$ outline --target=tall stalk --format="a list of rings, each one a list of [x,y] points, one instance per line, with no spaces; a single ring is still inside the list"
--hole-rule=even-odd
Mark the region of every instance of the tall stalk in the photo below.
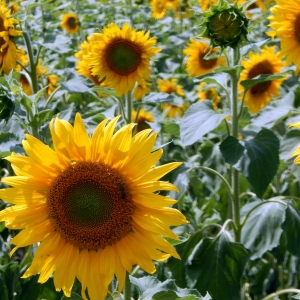
[[[235,225],[236,229],[235,234],[235,241],[240,243],[241,236],[240,213],[240,200],[239,198],[240,188],[239,171],[232,167],[232,179],[231,184],[232,182],[233,200],[233,218]],[[239,73],[234,72],[231,76],[231,86],[232,90],[231,95],[231,133],[233,137],[238,138],[239,125],[238,122],[238,89]],[[240,58],[240,50],[238,46],[233,49],[233,66],[238,65]]]

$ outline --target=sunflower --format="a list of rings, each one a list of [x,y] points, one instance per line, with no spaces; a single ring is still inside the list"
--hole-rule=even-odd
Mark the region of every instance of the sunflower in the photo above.
[[[184,112],[187,108],[187,104],[185,102],[183,105],[179,106],[167,103],[163,104],[162,105],[163,112],[164,110],[166,114],[169,118],[183,117],[182,116]]]
[[[210,7],[211,4],[215,4],[214,5],[218,3],[218,0],[198,0],[200,6],[203,12],[204,11],[208,11]]]
[[[277,0],[277,5],[274,6],[269,10],[274,14],[267,19],[271,20],[271,24],[268,25],[274,30],[266,33],[271,37],[277,36],[280,40],[281,49],[280,53],[284,56],[286,56],[286,60],[287,64],[294,63],[297,69],[297,74],[300,70],[300,58],[299,54],[300,48],[300,4],[298,0]]]
[[[161,49],[152,47],[156,42],[155,37],[149,38],[150,32],[149,30],[145,35],[144,31],[137,32],[126,23],[121,30],[116,24],[113,23],[104,28],[103,33],[94,33],[92,38],[90,40],[90,45],[89,52],[86,59],[91,69],[92,76],[97,76],[104,85],[108,84],[111,87],[116,89],[117,94],[122,95],[133,89],[136,83],[143,84],[144,80],[149,78],[150,73],[150,57],[154,56]]]
[[[16,62],[18,52],[16,47],[14,43],[11,39],[11,37],[22,35],[22,31],[16,30],[14,29],[14,25],[19,23],[19,21],[11,17],[11,13],[9,9],[4,9],[1,5],[0,16],[0,73],[5,72],[3,73],[8,74],[11,70],[15,68],[17,63]]]
[[[177,85],[177,79],[165,80],[163,80],[159,78],[157,81],[157,87],[160,92],[162,92],[170,94],[174,92],[175,93],[180,96],[184,96],[185,95],[182,89],[183,89],[183,86],[181,85]]]
[[[71,34],[74,34],[78,32],[79,28],[79,21],[76,13],[67,13],[62,15],[62,19],[61,24],[60,24],[62,28]]]
[[[167,10],[167,0],[153,0],[151,1],[152,13],[152,17],[157,20],[160,19],[164,18],[166,14]]]
[[[184,49],[183,53],[188,55],[186,62],[186,69],[190,76],[199,76],[212,71],[214,69],[219,66],[226,65],[226,61],[224,57],[213,58],[211,59],[206,59],[206,56],[208,56],[219,52],[219,50],[215,48],[212,49],[207,43],[199,41],[195,41],[194,39],[191,39],[189,45],[188,43],[188,48]]]
[[[178,11],[179,7],[181,3],[181,0],[167,0],[166,3],[167,10],[168,9],[174,11],[174,12]]]
[[[143,84],[143,85],[138,84],[134,91],[133,98],[134,96],[134,100],[142,100],[143,97],[147,94],[151,92],[151,91],[150,87],[149,89],[150,83],[146,81]]]
[[[56,75],[48,75],[47,80],[47,84],[48,86],[46,94],[47,99],[52,93],[60,84],[58,83],[59,77]]]
[[[22,88],[25,94],[29,96],[33,94],[31,85],[28,79],[25,74],[20,74],[20,76],[18,80],[19,84],[20,82],[22,86]]]
[[[216,111],[219,107],[220,102],[221,104],[221,98],[218,94],[215,88],[211,87],[205,87],[207,84],[205,82],[201,82],[199,85],[199,90],[197,93],[199,97],[199,101],[207,100],[211,100],[213,102],[213,106]]]
[[[2,179],[3,183],[13,187],[0,190],[0,198],[14,205],[0,212],[0,221],[6,221],[6,227],[13,229],[24,229],[10,241],[16,246],[11,253],[22,247],[40,242],[31,265],[26,271],[23,278],[38,274],[40,283],[46,282],[53,272],[54,283],[57,291],[63,290],[65,296],[70,296],[75,276],[81,281],[83,299],[87,300],[86,289],[91,300],[104,299],[114,275],[118,278],[118,290],[121,291],[124,285],[126,271],[130,272],[133,265],[137,264],[149,273],[155,272],[154,260],[162,261],[171,256],[180,258],[175,250],[162,236],[174,239],[178,239],[175,233],[169,229],[169,225],[179,225],[187,223],[186,218],[177,210],[166,206],[178,202],[154,192],[159,190],[178,191],[176,187],[170,183],[157,180],[178,166],[182,163],[171,163],[157,167],[153,167],[161,157],[163,150],[152,151],[157,134],[150,134],[151,130],[145,130],[132,137],[132,130],[135,124],[130,124],[113,133],[118,117],[113,119],[107,126],[107,119],[100,123],[90,138],[80,115],[76,114],[74,127],[66,121],[57,119],[51,121],[50,128],[55,151],[30,135],[26,135],[23,145],[28,157],[14,154],[6,158],[11,164],[16,175]]]
[[[148,112],[144,109],[140,109],[137,116],[137,111],[133,110],[132,113],[132,122],[133,122],[137,123],[136,132],[139,132],[145,129],[147,129],[151,127],[146,123],[148,122],[152,123],[154,122],[154,118],[152,112]]]
[[[271,47],[265,47],[261,53],[257,53],[249,52],[249,60],[242,60],[241,65],[245,68],[242,72],[240,77],[240,81],[250,79],[263,74],[275,74],[280,73],[285,64],[280,58],[280,56],[275,51],[275,46]],[[249,90],[247,92],[245,96],[245,105],[248,106],[249,112],[254,113],[258,112],[267,105],[267,102],[271,101],[272,96],[277,97],[279,94],[279,88],[282,83],[284,79],[280,79],[278,80],[273,80],[258,84],[254,86]],[[240,84],[239,91],[243,92],[243,88]]]

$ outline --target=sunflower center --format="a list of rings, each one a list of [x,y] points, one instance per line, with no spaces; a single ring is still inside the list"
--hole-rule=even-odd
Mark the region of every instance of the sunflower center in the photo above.
[[[259,75],[266,74],[273,74],[273,72],[272,65],[267,61],[265,60],[258,63],[249,71],[248,75],[248,79],[249,79],[253,78]],[[271,81],[267,81],[267,82],[258,83],[251,88],[250,91],[253,94],[262,93],[266,91],[270,86],[271,85]]]
[[[205,49],[204,53],[200,53],[199,56],[199,61],[202,68],[206,69],[210,69],[214,67],[217,63],[217,60],[219,59],[215,58],[211,59],[207,59],[205,58],[208,53],[211,50],[209,49]]]
[[[110,44],[107,49],[106,54],[106,61],[110,69],[116,73],[120,75],[128,75],[136,71],[141,62],[141,50],[137,45],[130,41],[122,39],[118,39]]]
[[[73,29],[76,28],[77,24],[77,22],[76,18],[72,17],[69,17],[68,20],[68,26]]]
[[[300,43],[300,13],[298,13],[298,14],[295,21],[294,26],[295,37],[298,42]]]
[[[65,170],[55,179],[51,185],[47,200],[47,206],[49,211],[49,215],[55,228],[61,235],[66,240],[75,246],[84,249],[99,249],[115,243],[121,239],[129,233],[131,229],[131,217],[134,211],[134,206],[129,187],[122,175],[116,170],[108,166],[101,163],[83,162],[79,162],[70,166]]]

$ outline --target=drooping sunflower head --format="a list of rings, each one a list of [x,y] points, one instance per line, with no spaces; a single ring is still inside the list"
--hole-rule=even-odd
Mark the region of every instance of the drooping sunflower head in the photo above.
[[[272,32],[267,32],[268,35],[273,37],[276,36],[280,39],[281,53],[284,56],[286,56],[286,61],[288,65],[293,63],[296,67],[298,73],[300,70],[300,58],[299,54],[300,48],[300,5],[299,1],[295,0],[287,1],[289,0],[277,0],[277,5],[273,6],[270,10],[273,15],[267,18],[272,22],[268,25],[272,28]]]
[[[71,34],[74,34],[78,32],[79,28],[79,22],[78,17],[76,13],[65,13],[67,14],[63,14],[61,18],[62,18],[61,24],[60,24],[62,28]]]
[[[112,23],[103,29],[103,33],[94,33],[93,37],[90,41],[90,45],[89,52],[86,59],[91,69],[91,74],[99,78],[104,79],[103,83],[107,84],[116,89],[117,94],[122,95],[132,90],[137,82],[142,85],[144,81],[149,78],[150,73],[150,58],[156,54],[161,49],[153,47],[156,42],[155,37],[149,38],[150,32],[136,31],[126,23],[121,30],[117,25]]]
[[[167,12],[167,0],[153,0],[151,1],[152,17],[157,20],[162,19],[164,18]]]
[[[207,43],[201,41],[197,41],[191,38],[189,45],[188,43],[188,48],[184,49],[183,53],[188,55],[186,62],[186,69],[190,76],[199,76],[212,71],[214,69],[219,66],[226,65],[226,61],[224,57],[220,56],[215,58],[210,58],[208,57],[219,52],[219,50],[215,48],[211,48]]]
[[[221,98],[214,87],[209,87],[205,82],[201,82],[199,85],[199,89],[197,93],[197,94],[199,97],[199,101],[210,100],[213,102],[213,106],[216,111],[218,109],[221,102]]]
[[[171,79],[163,80],[159,78],[157,81],[157,87],[160,92],[169,93],[167,94],[175,93],[180,96],[184,96],[185,95],[183,91],[183,86],[177,84],[177,79],[173,78]]]
[[[104,299],[108,291],[108,286],[115,275],[118,280],[118,290],[121,291],[124,285],[126,271],[130,272],[133,265],[137,264],[150,274],[156,270],[152,260],[166,260],[170,255],[179,258],[177,251],[162,237],[178,238],[168,226],[186,224],[186,219],[178,210],[168,207],[177,201],[155,193],[160,190],[178,190],[172,183],[158,181],[161,177],[180,165],[180,163],[172,163],[155,167],[162,154],[162,150],[151,152],[157,136],[148,129],[132,135],[134,124],[130,124],[114,132],[118,118],[113,119],[108,125],[108,118],[99,124],[90,138],[81,117],[77,113],[73,127],[68,121],[56,119],[51,121],[50,126],[54,150],[32,136],[26,135],[23,145],[28,157],[14,154],[6,158],[11,163],[16,176],[6,177],[2,182],[13,187],[0,190],[0,198],[15,205],[0,212],[0,221],[6,221],[6,226],[13,229],[24,229],[10,241],[16,245],[15,249],[40,242],[32,263],[23,276],[25,278],[39,273],[39,283],[45,283],[54,271],[54,283],[57,291],[63,290],[66,296],[70,296],[75,276],[80,280],[82,287],[82,297],[87,300],[86,289],[90,300]]]
[[[240,76],[240,81],[250,79],[263,74],[275,74],[280,73],[285,64],[281,59],[278,53],[276,53],[276,47],[275,46],[271,47],[266,47],[259,53],[249,52],[249,60],[245,59],[240,63],[245,67]],[[279,88],[285,79],[279,79],[277,80],[273,80],[262,83],[257,84],[248,91],[245,96],[245,105],[248,106],[249,112],[254,113],[259,111],[266,106],[268,102],[272,100],[272,96],[277,97],[279,94]],[[242,93],[244,90],[242,86],[240,85],[238,90]]]

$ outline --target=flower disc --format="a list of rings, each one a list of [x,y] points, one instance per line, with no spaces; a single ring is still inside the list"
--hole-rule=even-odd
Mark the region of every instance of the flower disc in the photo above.
[[[128,75],[136,71],[139,66],[141,62],[141,50],[138,46],[131,42],[122,39],[118,39],[113,42],[107,47],[106,52],[106,58],[107,64],[112,71],[120,75]]]
[[[104,248],[115,243],[123,237],[128,234],[131,229],[131,216],[134,210],[134,206],[132,202],[129,190],[125,181],[117,171],[101,163],[83,162],[79,162],[70,166],[59,176],[55,180],[52,184],[47,199],[47,203],[50,217],[56,230],[70,243],[82,249],[93,249]]]

